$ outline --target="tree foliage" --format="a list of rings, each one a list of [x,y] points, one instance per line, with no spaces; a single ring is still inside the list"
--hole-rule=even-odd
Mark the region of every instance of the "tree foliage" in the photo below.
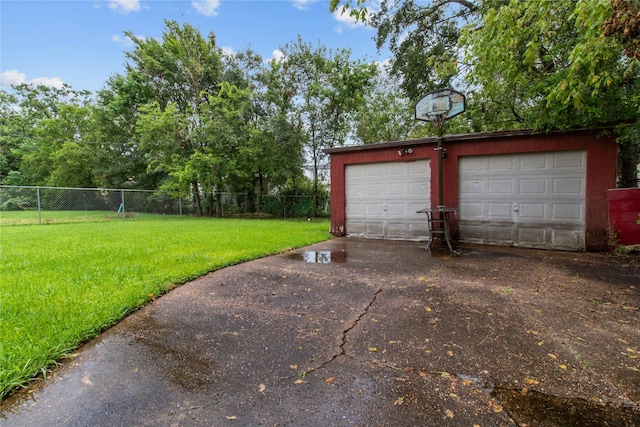
[[[314,215],[317,211],[317,199],[321,168],[326,162],[326,156],[323,149],[344,145],[350,134],[355,114],[363,103],[371,86],[371,80],[376,73],[375,65],[350,60],[351,53],[347,48],[335,52],[328,50],[323,46],[314,47],[298,38],[296,42],[287,45],[283,48],[284,58],[281,66],[276,65],[280,71],[280,77],[286,88],[285,95],[292,109],[289,116],[303,133],[303,145],[306,157],[311,163],[315,192]]]
[[[404,93],[415,102],[422,95],[438,87],[456,86],[467,94],[466,125],[472,131],[490,131],[504,129],[529,128],[540,130],[598,127],[617,123],[622,158],[628,160],[628,167],[624,168],[622,181],[633,180],[638,159],[640,100],[638,49],[640,13],[640,3],[636,0],[550,0],[530,1],[508,0],[452,0],[414,1],[382,0],[378,9],[370,9],[368,0],[331,0],[330,9],[342,11],[370,24],[377,30],[376,41],[379,49],[387,43],[393,55],[393,72],[402,82]]]

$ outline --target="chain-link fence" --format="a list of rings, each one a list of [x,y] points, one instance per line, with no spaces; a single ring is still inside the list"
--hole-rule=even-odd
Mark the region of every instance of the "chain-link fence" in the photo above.
[[[159,191],[115,189],[73,188],[29,186],[8,186],[0,185],[0,224],[24,224],[119,219],[124,219],[146,215],[195,215],[198,211],[192,199],[173,197]],[[215,193],[203,198],[200,212],[206,216],[229,217],[253,215],[257,212],[262,216],[281,217],[287,218],[312,216],[314,203],[312,196],[260,196],[257,201],[250,201],[247,193]],[[317,216],[329,216],[329,197],[318,198]]]

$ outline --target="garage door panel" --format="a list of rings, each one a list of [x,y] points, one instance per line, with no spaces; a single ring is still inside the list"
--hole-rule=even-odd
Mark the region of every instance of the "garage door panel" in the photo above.
[[[384,237],[384,230],[383,225],[382,223],[374,222],[368,222],[366,223],[365,232],[366,236],[374,238],[380,238]]]
[[[483,218],[483,204],[480,202],[459,202],[459,211],[464,213],[464,218],[471,219],[479,219]],[[460,219],[462,216],[460,213]]]
[[[458,206],[459,232],[461,240],[479,243],[504,244],[530,247],[568,249],[569,244],[573,250],[584,249],[584,231],[586,152],[581,151],[555,152],[462,157],[459,161],[459,202]],[[484,227],[486,232],[480,237],[479,229]],[[511,234],[506,233],[510,228]]]
[[[429,198],[429,186],[428,182],[412,182],[408,184],[409,191],[409,195],[412,198],[417,197],[423,200]]]
[[[371,177],[378,178],[384,176],[383,171],[383,167],[379,164],[367,164],[364,169],[365,173],[363,174],[367,177]]]
[[[559,249],[564,249],[571,250],[579,245],[581,242],[582,237],[580,233],[574,230],[553,230],[552,239],[553,246]]]
[[[487,217],[492,220],[503,218],[504,219],[511,220],[511,202],[505,203],[487,203],[488,210]]]
[[[345,212],[347,216],[354,218],[360,217],[364,217],[364,213],[365,203],[355,202],[354,203],[348,204],[346,207]]]
[[[487,228],[486,236],[484,241],[493,244],[503,244],[499,242],[512,242],[513,228],[512,224],[506,223],[500,224],[490,224]]]
[[[489,181],[489,188],[491,193],[506,194],[513,194],[513,181],[510,179],[502,179],[500,180],[493,180]]]
[[[517,230],[518,235],[517,240],[521,246],[529,246],[538,247],[544,245],[545,241],[546,234],[547,234],[545,229],[535,228],[519,227]]]
[[[579,178],[557,178],[553,180],[553,190],[554,194],[563,195],[579,195],[583,194],[583,189],[584,187],[583,180]]]
[[[483,182],[476,180],[465,180],[461,179],[459,185],[460,190],[461,194],[482,194],[483,190]]]
[[[415,212],[430,206],[430,166],[428,160],[420,160],[413,162],[396,162],[356,165],[348,165],[345,172],[346,216],[346,235],[378,238],[407,239],[426,239],[427,232],[425,215]],[[364,206],[355,209],[351,206]]]
[[[546,218],[546,204],[542,203],[520,203],[519,208],[520,218],[525,219],[537,219],[542,220]]]
[[[386,175],[390,177],[393,176],[404,177],[406,174],[406,165],[405,163],[397,162],[393,162],[391,163],[387,163],[386,166]]]
[[[345,189],[345,195],[347,198],[351,197],[351,198],[364,196],[365,190],[365,186],[362,184],[358,185],[353,185]]]
[[[375,183],[373,184],[367,184],[365,187],[364,195],[368,197],[381,197],[384,193],[384,185],[380,183]]]
[[[406,196],[407,191],[406,184],[402,182],[398,183],[392,183],[388,184],[386,194],[390,197],[401,197]]]
[[[539,154],[528,154],[530,155],[520,157],[520,170],[539,170],[547,168],[547,156],[544,152]]]
[[[564,221],[566,220],[578,222],[583,222],[583,210],[581,204],[575,203],[577,204],[553,204],[552,211],[553,212],[552,217],[552,221]]]
[[[382,218],[384,215],[384,207],[380,204],[376,202],[372,202],[370,203],[366,203],[365,208],[365,213],[367,217],[371,217]]]
[[[519,189],[521,194],[525,195],[526,194],[532,194],[537,196],[546,193],[546,179],[543,178],[539,179],[520,179],[520,185]]]
[[[568,168],[572,168],[578,171],[582,170],[585,167],[586,157],[582,156],[574,156],[575,152],[558,152],[554,153],[553,160],[553,165],[554,169],[562,168],[563,169]]]
[[[387,203],[386,208],[387,217],[398,217],[403,218],[409,216],[408,207],[405,203]]]
[[[509,156],[497,156],[489,158],[488,166],[488,171],[510,171],[514,169],[514,159]]]

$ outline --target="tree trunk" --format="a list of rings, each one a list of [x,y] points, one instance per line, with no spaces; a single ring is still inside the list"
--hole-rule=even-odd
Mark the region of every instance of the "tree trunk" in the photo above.
[[[201,199],[197,182],[192,182],[191,186],[192,186],[193,199],[194,201],[196,212],[196,216],[200,217],[202,216]]]

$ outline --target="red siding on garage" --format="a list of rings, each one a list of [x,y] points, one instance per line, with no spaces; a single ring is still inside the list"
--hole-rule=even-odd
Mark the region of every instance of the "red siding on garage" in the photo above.
[[[623,189],[613,189],[608,192],[609,220],[610,226],[615,230],[615,234],[619,244],[626,245],[633,245],[640,244],[640,188],[627,188]]]
[[[444,141],[446,157],[443,161],[444,204],[448,207],[458,208],[458,161],[461,156],[583,150],[587,151],[585,217],[585,245],[588,250],[608,250],[608,219],[607,190],[615,188],[616,182],[617,149],[614,135],[600,135],[601,131],[573,131],[547,134],[534,134],[530,132],[508,132],[445,136]],[[399,161],[405,162],[421,159],[431,159],[432,170],[430,182],[433,208],[437,204],[438,182],[437,158],[434,149],[437,145],[435,137],[426,139],[394,142],[339,148],[327,150],[331,157],[331,233],[338,236],[345,235],[345,166],[353,164]],[[400,155],[398,151],[411,146],[413,153]]]

